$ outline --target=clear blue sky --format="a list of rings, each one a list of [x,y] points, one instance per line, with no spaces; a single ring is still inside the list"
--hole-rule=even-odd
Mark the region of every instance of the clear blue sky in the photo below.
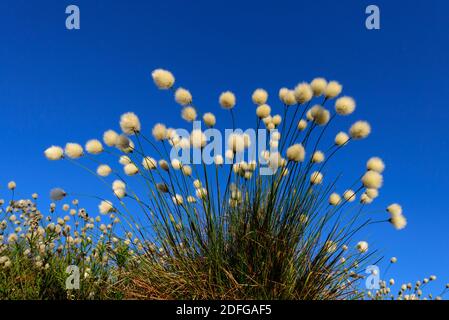
[[[233,90],[238,98],[239,126],[251,126],[245,121],[255,112],[249,96],[256,87],[265,87],[273,97],[281,86],[293,86],[298,82],[319,76],[339,80],[344,86],[344,93],[355,97],[358,103],[357,113],[341,121],[333,130],[345,129],[356,119],[368,119],[374,128],[369,139],[351,146],[337,161],[347,176],[356,178],[368,157],[379,155],[386,161],[385,186],[373,206],[381,218],[384,206],[396,201],[402,204],[410,225],[400,233],[385,224],[369,230],[365,237],[387,257],[396,255],[400,262],[388,273],[400,282],[417,280],[434,273],[438,276],[440,288],[449,280],[449,221],[447,189],[449,184],[448,107],[449,79],[449,3],[445,1],[281,1],[204,1],[95,1],[1,0],[0,5],[0,140],[2,148],[0,160],[0,193],[4,193],[8,181],[14,179],[18,185],[18,192],[24,197],[34,192],[42,193],[44,205],[48,203],[47,194],[52,187],[61,186],[69,190],[95,193],[101,185],[94,178],[64,162],[50,164],[42,155],[48,145],[76,141],[83,143],[92,137],[100,137],[104,130],[118,127],[117,122],[121,113],[132,110],[139,115],[147,133],[155,122],[160,121],[176,126],[180,125],[179,108],[166,93],[156,90],[150,78],[151,70],[161,67],[174,71],[179,84],[190,89],[198,106],[216,113],[220,119],[228,115],[216,105],[218,94],[225,89]],[[374,3],[381,8],[381,31],[368,31],[365,27],[365,7]],[[65,6],[74,3],[81,9],[81,31],[65,30]],[[96,204],[81,200],[95,209]]]

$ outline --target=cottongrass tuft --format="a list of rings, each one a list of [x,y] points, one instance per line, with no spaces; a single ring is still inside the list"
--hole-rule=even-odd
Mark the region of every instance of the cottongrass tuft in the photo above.
[[[366,253],[368,250],[368,243],[365,241],[361,241],[357,243],[357,250],[361,253]]]
[[[385,165],[382,159],[378,157],[373,157],[369,159],[366,165],[367,169],[367,170],[371,170],[376,172],[381,173],[384,171],[385,167]]]
[[[266,90],[262,89],[259,88],[254,91],[252,95],[252,99],[253,103],[257,105],[261,105],[266,103],[268,99],[268,94]]]
[[[215,115],[209,112],[203,115],[203,120],[207,127],[211,127],[215,126],[216,122],[216,118]]]
[[[371,128],[368,122],[364,121],[356,121],[350,128],[350,136],[354,139],[362,139],[367,137],[370,133],[371,132]]]
[[[310,181],[311,184],[321,184],[323,181],[323,174],[317,171],[316,171],[311,174]]]
[[[340,94],[342,90],[342,85],[336,81],[330,81],[326,86],[325,91],[324,89],[324,94],[326,98],[334,98]]]
[[[100,141],[96,139],[91,139],[86,143],[85,148],[87,152],[95,155],[99,154],[103,152],[103,147]]]
[[[368,242],[354,242],[353,234],[377,222],[390,223],[399,230],[407,224],[402,212],[391,215],[390,219],[370,217],[363,223],[362,209],[376,198],[382,183],[382,167],[370,160],[364,175],[352,184],[341,196],[334,192],[338,178],[332,179],[332,172],[326,166],[337,151],[351,140],[366,137],[372,129],[364,122],[353,124],[348,134],[341,132],[327,143],[325,132],[336,114],[347,115],[356,110],[353,98],[343,97],[336,100],[332,118],[328,99],[338,97],[343,87],[336,81],[327,82],[324,78],[315,78],[310,84],[302,82],[293,89],[283,88],[279,91],[282,110],[277,110],[279,102],[267,105],[268,94],[262,88],[254,91],[251,98],[257,106],[253,116],[256,123],[271,131],[266,142],[273,148],[255,155],[258,159],[250,161],[245,158],[260,141],[238,131],[227,136],[225,157],[214,153],[213,164],[204,160],[198,165],[175,156],[171,151],[186,151],[203,156],[208,151],[206,133],[194,126],[186,136],[181,136],[181,131],[158,123],[151,129],[155,142],[147,139],[132,115],[121,118],[120,125],[124,134],[119,135],[111,130],[103,134],[104,143],[121,151],[120,162],[126,175],[122,178],[114,171],[118,178],[108,188],[116,203],[103,199],[99,206],[100,213],[107,216],[90,217],[84,209],[67,205],[62,207],[75,217],[85,217],[85,226],[93,224],[100,236],[92,241],[92,249],[98,238],[108,242],[107,253],[122,252],[122,256],[104,264],[117,272],[126,271],[131,284],[130,298],[141,297],[195,299],[328,299],[357,298],[362,295],[357,289],[366,265],[376,253],[373,249],[368,254]],[[173,88],[175,80],[172,74],[159,68],[152,73],[156,86],[162,89],[172,88],[177,102],[182,105],[183,118],[191,122],[197,118],[190,92],[182,88]],[[68,234],[72,222],[58,217],[51,229],[67,236],[67,241],[73,244],[79,242],[77,234]],[[235,95],[228,91],[220,94],[219,103],[224,109],[233,109],[236,103]],[[214,127],[217,120],[212,113],[205,113],[202,118],[207,127]],[[140,180],[145,189],[140,191],[131,180]],[[236,124],[234,110],[230,110],[234,128]],[[55,204],[50,207],[52,213],[60,208]],[[116,152],[107,152],[107,156],[116,157]],[[262,173],[266,168],[271,169],[268,176]],[[113,224],[124,220],[119,229]],[[95,268],[87,272],[90,280]],[[125,269],[117,264],[129,263]],[[86,156],[86,161],[98,162]],[[353,203],[357,195],[361,202]],[[312,155],[306,159],[306,150]]]
[[[346,96],[345,97],[341,97],[336,100],[335,105],[335,109],[337,113],[337,114],[346,116],[354,112],[356,105],[356,104],[353,98]]]
[[[362,178],[362,182],[365,188],[378,189],[382,186],[383,182],[383,178],[381,174],[375,171],[370,170],[366,172]]]
[[[175,101],[181,105],[184,106],[186,106],[192,103],[192,97],[191,93],[187,90],[183,88],[178,88],[175,93]]]
[[[65,155],[70,158],[72,159],[76,159],[81,157],[83,154],[83,150],[82,146],[76,143],[67,143],[65,147]]]
[[[57,146],[51,146],[44,151],[44,153],[47,159],[52,160],[58,160],[62,158],[64,153],[63,149],[61,147]]]
[[[327,85],[327,80],[323,78],[316,78],[312,80],[310,84],[313,92],[314,96],[320,96],[325,92]]]
[[[285,105],[290,106],[296,104],[296,98],[293,90],[290,90],[286,88],[281,88],[279,91],[279,97],[280,99]]]
[[[349,139],[350,139],[348,135],[344,132],[340,132],[335,136],[335,140],[334,141],[337,146],[342,146],[348,143]]]
[[[117,137],[118,137],[118,133],[113,130],[108,130],[104,132],[103,137],[103,141],[107,146],[112,147],[116,145]]]
[[[340,195],[339,195],[336,193],[332,193],[329,198],[329,204],[333,206],[336,206],[341,203],[341,199]]]
[[[261,119],[265,118],[269,116],[271,112],[271,109],[269,105],[265,104],[262,104],[258,106],[256,110],[256,115],[257,115],[259,119]]]
[[[191,122],[195,121],[197,117],[197,113],[194,107],[188,106],[189,107],[184,107],[182,111],[182,118],[187,121],[190,122]]]
[[[219,97],[219,104],[225,109],[231,109],[235,106],[236,102],[236,98],[234,94],[230,91],[226,91],[222,93],[221,93]]]
[[[124,166],[124,171],[126,175],[130,176],[135,175],[139,172],[139,168],[133,163],[129,163]]]
[[[169,71],[162,69],[157,69],[152,72],[152,77],[154,82],[159,89],[169,89],[174,85],[175,79],[172,73]]]
[[[109,165],[103,164],[104,165],[99,165],[97,169],[97,173],[98,175],[103,177],[107,177],[112,171],[111,167]]]
[[[287,159],[288,159],[295,162],[300,162],[304,161],[305,155],[305,151],[304,147],[300,144],[296,144],[291,146],[287,149]]]
[[[142,161],[142,166],[147,170],[153,170],[157,168],[157,162],[154,158],[150,157],[146,156],[148,157],[144,157]]]
[[[55,188],[50,191],[50,196],[51,200],[56,201],[62,200],[67,194],[62,188]]]
[[[104,200],[100,202],[99,206],[99,210],[101,214],[107,214],[115,211],[111,201],[106,200]]]
[[[152,132],[154,138],[159,141],[166,139],[167,135],[167,130],[165,125],[160,123],[158,123],[153,127]]]
[[[311,87],[308,83],[304,82],[299,84],[295,87],[294,92],[295,98],[298,103],[301,104],[308,102],[313,98],[313,91]]]
[[[120,125],[122,132],[128,135],[132,135],[141,131],[141,127],[140,121],[136,114],[132,112],[127,112],[121,116],[120,123]]]

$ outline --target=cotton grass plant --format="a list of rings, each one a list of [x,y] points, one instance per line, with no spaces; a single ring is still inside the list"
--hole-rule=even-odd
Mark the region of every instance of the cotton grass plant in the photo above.
[[[340,83],[322,78],[300,83],[292,89],[280,88],[277,98],[271,100],[266,90],[259,88],[252,93],[256,131],[266,129],[266,137],[253,136],[237,130],[236,113],[240,106],[236,95],[227,89],[218,96],[218,104],[230,114],[229,128],[235,130],[223,143],[226,149],[210,154],[208,131],[194,125],[201,119],[201,124],[212,131],[218,121],[212,111],[201,112],[188,89],[176,86],[172,72],[157,68],[152,74],[155,86],[173,95],[180,108],[181,117],[188,123],[188,135],[181,135],[179,130],[158,122],[151,128],[143,127],[137,115],[131,112],[121,115],[120,132],[110,129],[104,132],[102,141],[93,138],[84,145],[69,141],[64,147],[52,146],[43,152],[49,160],[65,160],[92,173],[109,189],[110,196],[107,200],[95,195],[87,196],[98,199],[98,218],[83,218],[78,207],[73,208],[76,230],[69,226],[70,219],[61,225],[61,230],[71,229],[50,237],[46,220],[40,214],[41,235],[34,239],[40,243],[64,241],[53,248],[57,255],[59,246],[64,249],[70,232],[75,232],[70,241],[78,243],[71,251],[64,252],[65,264],[72,263],[104,272],[93,278],[113,286],[127,298],[189,299],[353,299],[366,297],[360,290],[360,281],[364,276],[365,267],[380,260],[377,254],[362,237],[364,228],[380,228],[389,223],[400,231],[407,223],[400,205],[394,204],[377,211],[373,204],[383,183],[384,162],[378,157],[371,157],[351,185],[340,185],[339,176],[328,175],[332,159],[346,148],[369,136],[372,127],[364,120],[355,121],[349,129],[329,134],[333,124],[341,117],[351,116],[357,107],[353,97],[340,96],[343,89]],[[107,251],[109,257],[102,268],[95,268],[99,253]],[[185,161],[178,153],[200,154],[199,161]],[[60,201],[76,194],[60,191],[54,199]],[[114,281],[107,277],[110,269],[119,275]],[[7,241],[8,260],[13,255],[11,242]],[[27,233],[22,231],[23,242],[33,230],[29,229]],[[108,225],[99,223],[106,217],[111,220]],[[254,151],[261,143],[268,148]],[[11,208],[2,211],[6,218]]]
[[[185,163],[174,156],[170,150],[206,153],[208,138],[202,129],[192,128],[188,137],[180,136],[176,130],[158,122],[151,130],[143,130],[139,118],[132,112],[124,113],[120,120],[121,133],[109,129],[103,135],[104,145],[97,139],[88,140],[83,151],[81,144],[67,143],[65,147],[52,146],[44,152],[49,160],[65,159],[72,162],[87,156],[97,168],[81,165],[111,187],[111,199],[101,199],[99,210],[101,214],[113,214],[120,217],[123,231],[115,236],[123,241],[125,232],[135,232],[136,240],[129,245],[139,258],[128,271],[136,297],[155,298],[252,298],[275,299],[344,299],[361,297],[357,282],[363,277],[364,265],[373,262],[374,250],[368,249],[368,242],[356,238],[364,227],[382,222],[389,222],[399,230],[407,225],[401,207],[395,204],[388,207],[389,217],[383,212],[366,216],[363,210],[375,200],[383,183],[382,173],[385,167],[381,158],[373,157],[368,160],[366,169],[354,183],[344,189],[337,187],[338,178],[325,175],[333,157],[349,145],[367,137],[372,129],[367,121],[356,121],[347,132],[337,132],[333,141],[325,141],[326,132],[339,117],[352,115],[356,107],[355,100],[348,96],[339,97],[343,88],[338,82],[317,78],[308,83],[304,81],[292,89],[282,88],[279,92],[280,103],[273,100],[281,114],[274,114],[275,107],[268,104],[269,95],[265,89],[257,89],[252,93],[257,129],[265,128],[268,132],[265,143],[270,146],[246,162],[240,155],[250,156],[250,145],[260,144],[259,137],[254,141],[245,133],[232,133],[225,142],[226,150],[213,155],[213,163],[209,166],[203,160],[198,163]],[[175,88],[175,78],[169,71],[158,69],[151,74],[158,89],[172,92],[175,100],[181,107],[181,117],[188,122],[194,122],[200,115],[206,128],[213,128],[217,120],[212,112],[200,113],[189,90],[181,87]],[[219,105],[229,111],[232,129],[237,129],[234,111],[237,107],[237,97],[230,91],[224,91],[218,98]],[[103,153],[118,158],[121,169],[97,159]],[[146,187],[142,190],[132,189],[129,179],[140,179]]]
[[[113,288],[120,280],[120,271],[132,258],[124,242],[112,236],[119,220],[112,215],[108,217],[89,217],[87,210],[79,206],[78,200],[73,199],[71,203],[64,203],[60,205],[53,203],[44,211],[38,209],[38,194],[34,194],[28,199],[16,199],[15,195],[16,184],[11,182],[7,185],[10,190],[10,200],[0,199],[0,299],[104,299],[123,298],[123,294]],[[69,289],[66,284],[68,276],[67,270],[68,266],[78,266],[81,279],[79,289]],[[58,188],[51,191],[51,196],[56,200],[62,200],[66,195],[64,190]]]

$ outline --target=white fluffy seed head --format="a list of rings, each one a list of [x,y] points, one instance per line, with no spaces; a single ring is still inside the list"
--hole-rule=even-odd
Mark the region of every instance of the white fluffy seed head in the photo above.
[[[266,103],[268,98],[268,93],[264,89],[260,89],[260,88],[254,91],[252,95],[252,101],[257,105],[261,105]]]
[[[324,94],[326,98],[333,98],[337,96],[341,93],[342,90],[342,86],[336,81],[330,81],[327,85],[324,91]]]
[[[160,141],[166,139],[167,135],[167,129],[165,125],[160,123],[158,123],[153,127],[152,132],[152,134],[155,139],[155,140]]]
[[[202,184],[200,180],[198,179],[197,179],[193,181],[193,186],[194,184],[195,189],[201,188],[202,186]]]
[[[91,139],[86,143],[85,148],[88,153],[95,154],[99,154],[103,151],[103,147],[100,141],[96,139]]]
[[[183,106],[186,106],[192,103],[192,97],[191,93],[187,90],[183,88],[178,88],[175,92],[175,101],[179,104]]]
[[[310,101],[313,97],[313,92],[311,87],[308,83],[304,82],[297,85],[294,90],[294,94],[296,101],[300,104],[306,103],[306,102]]]
[[[310,183],[315,185],[317,184],[321,184],[323,180],[323,176],[321,172],[316,171],[312,173],[310,177]]]
[[[344,132],[340,132],[335,136],[335,140],[334,141],[337,146],[342,146],[346,144],[349,140],[349,136]]]
[[[272,118],[272,122],[274,125],[275,126],[281,125],[279,124],[282,122],[282,118],[278,113],[276,116],[275,114]]]
[[[114,208],[111,202],[106,200],[102,201],[101,201],[99,206],[99,210],[101,214],[105,214],[110,213],[114,211]]]
[[[234,156],[234,152],[232,150],[228,149],[227,149],[225,153],[225,155],[226,159],[231,160],[233,160]]]
[[[14,181],[10,181],[7,186],[9,190],[14,190],[16,187],[16,183]]]
[[[327,240],[324,245],[324,249],[329,253],[334,253],[337,249],[337,245],[334,241],[330,240]]]
[[[124,166],[124,170],[125,174],[131,176],[137,174],[139,170],[137,166],[133,163],[130,163]]]
[[[368,243],[365,241],[361,241],[359,242],[358,242],[356,247],[357,249],[360,253],[366,253],[368,250]]]
[[[175,79],[172,73],[169,71],[162,69],[157,69],[152,72],[152,77],[154,82],[159,89],[168,89],[172,87],[174,85]]]
[[[270,138],[275,141],[279,141],[281,138],[281,133],[278,131],[275,131],[271,132]]]
[[[107,130],[103,135],[103,141],[107,146],[111,147],[115,146],[118,135],[114,130]]]
[[[76,143],[67,143],[65,147],[65,155],[70,158],[72,159],[76,159],[81,157],[83,154],[83,149],[81,145]]]
[[[288,88],[281,88],[279,91],[279,97],[282,103],[283,102],[285,105],[290,106],[296,104],[296,100],[295,95],[293,90],[289,90]]]
[[[157,161],[154,158],[147,156],[142,159],[142,166],[147,170],[151,170],[156,169],[157,165]]]
[[[360,198],[360,202],[363,204],[370,204],[373,200],[373,199],[369,197],[366,193],[363,193]]]
[[[368,160],[366,165],[367,169],[367,170],[371,170],[376,172],[381,173],[384,171],[385,167],[385,165],[382,159],[378,157],[373,157]]]
[[[324,125],[328,123],[330,119],[330,114],[328,110],[319,105],[315,105],[308,111],[310,111],[309,115],[314,122],[319,125]]]
[[[119,162],[120,164],[125,165],[131,163],[132,161],[128,156],[124,155],[122,155],[121,157],[120,155]]]
[[[196,196],[201,199],[206,199],[207,195],[207,190],[204,188],[200,188],[196,189]]]
[[[176,159],[172,159],[171,162],[172,167],[176,170],[180,170],[182,166],[182,164],[180,160],[175,158]]]
[[[269,116],[271,112],[271,108],[269,105],[265,104],[260,104],[256,109],[256,116],[257,114],[258,118],[263,119]]]
[[[302,144],[294,144],[287,149],[287,154],[286,152],[287,158],[288,160],[296,162],[300,162],[304,161],[305,155],[305,150]]]
[[[57,146],[51,146],[44,151],[44,155],[45,155],[47,159],[52,160],[58,160],[62,158],[64,153],[63,149],[61,147]]]
[[[140,121],[136,114],[132,112],[128,112],[124,114],[123,113],[120,119],[120,125],[122,132],[128,135],[132,135],[141,131],[141,126]]]
[[[184,107],[181,114],[183,119],[189,122],[191,122],[195,121],[197,117],[197,113],[194,107],[188,106],[189,107]]]
[[[214,157],[214,161],[215,165],[219,166],[223,165],[224,161],[223,157],[221,155],[217,155]]]
[[[202,129],[193,129],[190,136],[190,144],[195,148],[201,148],[205,146],[207,142],[207,140],[206,135],[200,130]]]
[[[307,121],[303,119],[301,119],[298,123],[297,127],[299,131],[302,131],[306,129],[307,127]]]
[[[329,204],[333,206],[337,206],[341,201],[341,196],[336,193],[332,193],[329,198]]]
[[[183,203],[183,199],[182,195],[178,194],[176,194],[176,195],[172,197],[172,201],[173,199],[174,204],[178,205],[182,205]]]
[[[203,115],[203,120],[207,127],[211,127],[215,126],[216,122],[216,118],[215,115],[209,112]]]
[[[356,105],[356,104],[353,98],[346,96],[337,99],[335,105],[335,109],[338,115],[348,115],[354,112]]]
[[[180,148],[183,149],[189,149],[190,147],[190,139],[186,137],[182,137],[179,141],[180,142],[176,145]]]
[[[383,178],[381,174],[375,171],[369,170],[364,174],[362,178],[362,182],[365,188],[379,189],[382,186],[383,182]]]
[[[114,182],[112,184],[112,188],[113,190],[118,189],[126,189],[126,184],[121,180],[114,180]]]
[[[122,151],[122,152],[126,152],[131,146],[131,140],[126,136],[127,135],[121,134],[117,136],[115,142],[115,147]]]
[[[354,191],[350,189],[346,190],[343,194],[344,199],[348,202],[352,202],[356,200],[356,195]]]
[[[312,162],[315,163],[319,163],[323,162],[325,158],[324,153],[320,151],[316,151],[316,153],[315,151],[312,157]]]
[[[387,207],[387,211],[393,216],[398,215],[402,215],[402,208],[399,204],[395,203],[393,203]]]
[[[235,106],[236,102],[236,98],[234,94],[230,91],[228,91],[221,93],[221,95],[219,97],[219,104],[225,109],[231,109]]]
[[[243,135],[244,134],[241,134],[233,133],[229,135],[228,141],[228,145],[229,149],[233,151],[234,153],[243,152],[245,148],[245,139]]]
[[[327,84],[327,80],[323,78],[316,78],[312,80],[310,84],[313,92],[314,96],[321,96],[324,92],[326,88]]]
[[[379,193],[377,189],[369,188],[367,188],[365,192],[367,196],[371,198],[372,199],[374,199],[378,197]]]
[[[371,128],[368,122],[364,121],[356,121],[350,128],[350,132],[349,130],[350,136],[354,139],[362,139],[366,137],[370,134],[371,130]]]
[[[401,230],[405,228],[407,224],[407,221],[405,217],[401,214],[402,215],[395,215],[391,216],[390,221],[392,224],[397,230]]]
[[[112,171],[112,168],[111,170],[110,166],[103,164],[104,165],[99,165],[97,169],[97,174],[100,176],[105,177],[109,175]]]

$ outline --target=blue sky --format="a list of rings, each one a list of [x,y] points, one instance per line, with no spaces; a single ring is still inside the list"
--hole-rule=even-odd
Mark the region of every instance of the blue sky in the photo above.
[[[354,120],[367,119],[372,124],[373,132],[367,140],[353,145],[338,157],[337,163],[349,178],[356,179],[369,156],[381,156],[386,161],[385,184],[372,212],[383,218],[383,207],[392,202],[401,202],[410,225],[399,233],[386,224],[368,230],[366,238],[387,257],[396,255],[400,262],[388,273],[400,282],[413,281],[435,273],[439,278],[439,289],[449,280],[447,189],[449,178],[448,122],[449,65],[448,60],[449,3],[442,1],[267,1],[247,2],[230,0],[224,1],[47,1],[2,0],[0,4],[0,35],[3,43],[0,49],[0,141],[3,149],[0,161],[0,194],[5,192],[7,181],[14,179],[22,196],[37,192],[43,195],[42,203],[48,203],[47,194],[52,187],[59,186],[80,192],[95,192],[101,185],[87,173],[64,163],[49,163],[41,153],[47,146],[72,141],[85,142],[112,127],[118,129],[118,118],[125,111],[136,111],[148,133],[154,123],[160,121],[176,127],[183,124],[179,116],[179,108],[167,93],[156,90],[150,78],[151,71],[159,66],[173,71],[179,84],[190,89],[198,106],[203,110],[213,111],[220,120],[229,116],[217,106],[219,92],[230,89],[238,96],[238,126],[252,126],[248,119],[255,112],[249,96],[256,87],[264,87],[274,97],[281,86],[293,87],[298,82],[320,76],[340,81],[344,86],[344,93],[355,97],[358,104],[356,113],[349,118],[341,119],[332,132],[347,128]],[[376,3],[381,9],[381,31],[368,31],[365,27],[365,7]],[[74,3],[81,9],[81,30],[71,31],[65,29],[65,6]],[[97,206],[86,199],[86,205]]]

